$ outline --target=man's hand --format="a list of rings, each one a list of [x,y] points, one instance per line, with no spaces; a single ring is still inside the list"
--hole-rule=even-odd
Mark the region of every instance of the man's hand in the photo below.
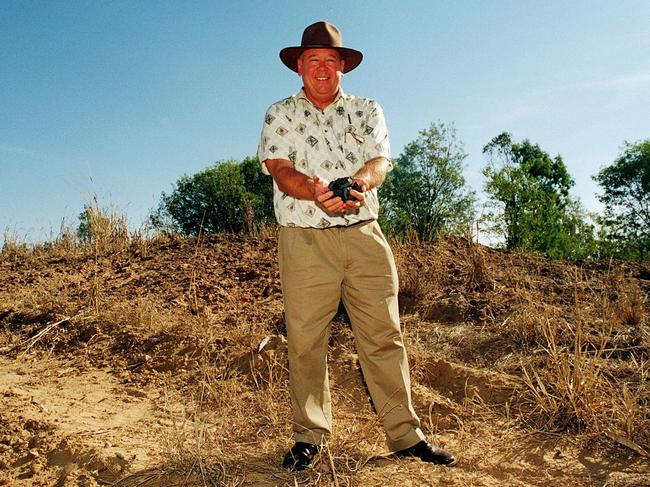
[[[361,192],[351,189],[350,193],[357,200],[351,199],[344,202],[341,197],[335,196],[333,191],[316,176],[313,177],[314,190],[314,195],[316,203],[325,211],[329,213],[345,213],[360,207],[364,199],[363,191],[365,191],[365,182],[356,179],[355,180],[362,190]]]
[[[354,182],[361,188],[361,192],[354,189],[351,189],[350,194],[356,198],[360,201],[363,201],[365,198],[364,194],[369,188],[368,184],[362,179],[358,178],[353,178],[353,182]]]

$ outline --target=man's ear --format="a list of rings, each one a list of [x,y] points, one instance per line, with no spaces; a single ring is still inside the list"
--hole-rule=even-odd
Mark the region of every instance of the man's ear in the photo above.
[[[343,73],[344,73],[345,61],[344,59],[341,59],[340,64],[340,72]]]
[[[299,76],[302,76],[302,56],[297,59],[297,71]]]

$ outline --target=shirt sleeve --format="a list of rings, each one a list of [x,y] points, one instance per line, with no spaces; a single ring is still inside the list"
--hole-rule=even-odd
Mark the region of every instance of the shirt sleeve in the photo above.
[[[287,117],[284,115],[281,103],[272,105],[266,112],[263,125],[257,152],[258,158],[262,165],[262,170],[266,175],[270,174],[264,162],[267,159],[279,159],[292,160],[292,155],[295,151],[292,146]]]
[[[373,101],[365,127],[363,137],[365,138],[364,145],[364,162],[379,157],[383,157],[387,159],[390,165],[389,171],[393,169],[390,156],[390,145],[388,131],[383,110],[377,102]]]

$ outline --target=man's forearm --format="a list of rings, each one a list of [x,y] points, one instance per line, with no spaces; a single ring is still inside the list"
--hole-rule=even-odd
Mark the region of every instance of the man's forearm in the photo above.
[[[314,194],[313,183],[310,178],[296,170],[289,161],[279,160],[266,160],[266,164],[269,171],[276,182],[280,191],[296,198],[310,200],[314,200]]]
[[[363,190],[369,190],[382,184],[391,166],[390,162],[384,157],[378,157],[373,159],[368,160],[364,165],[353,177],[353,179],[360,180],[367,186]]]

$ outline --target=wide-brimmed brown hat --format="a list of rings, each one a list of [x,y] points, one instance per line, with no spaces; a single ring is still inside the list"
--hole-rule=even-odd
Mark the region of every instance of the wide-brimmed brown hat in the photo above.
[[[327,22],[319,21],[309,26],[304,30],[300,46],[289,47],[285,48],[280,51],[280,58],[285,65],[293,71],[298,72],[297,61],[303,51],[313,48],[330,48],[338,50],[342,59],[345,61],[343,72],[348,72],[356,68],[361,62],[363,57],[362,53],[356,50],[344,47],[342,41],[342,35],[337,27]]]

